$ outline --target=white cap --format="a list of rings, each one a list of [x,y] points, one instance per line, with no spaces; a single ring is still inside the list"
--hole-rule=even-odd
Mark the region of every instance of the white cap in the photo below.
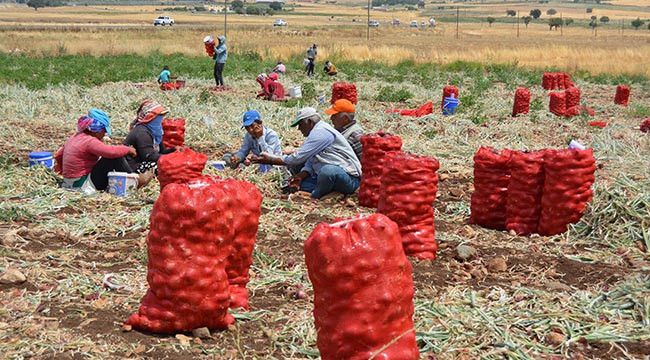
[[[203,40],[204,43],[211,42],[213,42],[214,41],[211,35],[207,35],[209,36],[206,36]]]
[[[306,107],[299,110],[294,121],[291,126],[293,127],[298,125],[299,124],[301,120],[311,117],[315,115],[319,117],[320,120],[320,116],[315,108],[311,107]]]

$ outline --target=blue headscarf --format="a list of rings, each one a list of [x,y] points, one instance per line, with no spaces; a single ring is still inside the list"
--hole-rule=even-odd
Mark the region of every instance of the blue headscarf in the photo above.
[[[151,121],[142,125],[148,128],[152,135],[154,139],[154,143],[155,145],[159,145],[161,143],[164,132],[163,131],[162,125],[163,115],[159,115]]]
[[[105,129],[108,136],[111,136],[110,120],[108,115],[103,111],[99,109],[95,108],[91,108],[88,113],[88,117],[94,120],[90,125],[89,123],[88,129],[92,132],[98,132]]]

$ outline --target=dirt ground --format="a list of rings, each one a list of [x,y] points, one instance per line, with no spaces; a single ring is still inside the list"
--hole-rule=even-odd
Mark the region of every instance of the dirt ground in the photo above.
[[[360,117],[368,131],[385,130],[402,135],[407,150],[438,157],[442,163],[435,206],[438,253],[436,261],[412,261],[415,287],[415,327],[423,359],[511,358],[516,359],[647,359],[650,354],[650,258],[642,237],[648,226],[642,220],[649,191],[642,162],[650,148],[650,139],[637,131],[642,107],[618,108],[611,104],[611,86],[581,83],[584,96],[610,126],[603,131],[586,126],[586,118],[569,121],[550,116],[545,107],[531,110],[531,114],[512,121],[508,117],[511,107],[509,90],[498,84],[484,94],[482,110],[491,114],[484,124],[475,124],[466,112],[447,119],[437,114],[417,121],[390,118],[381,111],[393,105],[374,101],[377,83],[360,81]],[[0,286],[0,348],[5,358],[68,359],[140,358],[161,359],[301,359],[318,357],[312,313],[312,290],[305,268],[302,244],[316,224],[374,210],[359,207],[355,196],[345,200],[335,198],[317,203],[280,196],[273,175],[258,175],[251,169],[227,174],[254,182],[265,195],[249,285],[251,311],[234,313],[238,323],[228,330],[212,331],[212,338],[200,339],[191,334],[155,335],[127,329],[121,324],[136,310],[146,290],[148,217],[158,193],[156,182],[133,197],[122,199],[105,194],[88,198],[56,189],[56,177],[43,169],[28,169],[23,163],[24,153],[36,148],[54,149],[74,130],[68,118],[86,105],[59,104],[64,91],[56,88],[29,93],[43,103],[42,113],[31,114],[22,94],[27,90],[11,85],[3,95],[10,109],[0,109],[0,118],[10,131],[0,132],[0,146],[3,150],[0,211],[1,269],[17,268],[28,278],[24,283]],[[565,234],[555,237],[517,236],[468,224],[470,199],[473,188],[471,156],[479,145],[522,147],[563,146],[568,135],[593,145],[599,164],[595,198],[582,222]],[[227,149],[214,145],[241,141],[239,94],[216,95],[208,105],[195,103],[204,82],[183,92],[164,95],[164,101],[180,116],[188,117],[188,144],[215,159]],[[116,129],[128,123],[131,99],[159,95],[154,88],[144,90],[109,84],[87,90],[86,97],[112,105]],[[255,105],[268,115],[268,125],[280,130],[286,147],[300,142],[299,134],[285,125],[295,110],[255,100]],[[222,112],[237,120],[209,130],[200,125],[201,107],[208,113]],[[458,245],[469,245],[476,249],[475,257],[462,261],[456,257]],[[123,289],[114,291],[101,284],[104,276],[111,273]],[[420,97],[437,98],[441,89],[421,89],[409,84]],[[650,94],[636,88],[640,104],[650,99]],[[241,81],[232,85],[253,93],[251,84]],[[317,84],[317,91],[328,91],[330,83]],[[534,89],[534,97],[546,97],[545,91]]]

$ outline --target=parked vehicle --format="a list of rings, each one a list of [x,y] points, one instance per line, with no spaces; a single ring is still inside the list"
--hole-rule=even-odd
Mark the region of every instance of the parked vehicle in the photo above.
[[[375,20],[371,20],[368,22],[368,26],[371,27],[372,27],[376,28],[380,26],[380,25],[379,21]]]
[[[282,19],[278,19],[274,21],[273,26],[286,26],[288,25],[287,22]]]
[[[410,22],[410,27],[413,28],[418,28],[418,24],[417,20],[414,20]]]
[[[393,19],[391,23],[391,25],[395,26],[399,26],[401,24],[399,19]]]
[[[174,23],[174,19],[168,16],[160,16],[153,21],[153,25],[156,26],[160,25],[163,26],[167,25],[172,26]]]

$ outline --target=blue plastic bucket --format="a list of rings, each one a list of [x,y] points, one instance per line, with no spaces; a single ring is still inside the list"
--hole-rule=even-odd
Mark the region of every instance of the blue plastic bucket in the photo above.
[[[211,167],[212,166],[217,170],[221,171],[225,170],[226,164],[226,162],[224,161],[214,161],[210,162]]]
[[[30,152],[29,155],[29,166],[31,167],[37,165],[41,165],[46,167],[50,169],[54,169],[54,163],[53,154],[50,152]]]
[[[108,192],[117,196],[126,196],[133,192],[137,189],[138,179],[138,175],[136,174],[121,172],[108,172]]]
[[[459,100],[454,97],[446,97],[445,99],[444,97],[443,110],[442,108],[443,115],[454,115],[459,104]]]

